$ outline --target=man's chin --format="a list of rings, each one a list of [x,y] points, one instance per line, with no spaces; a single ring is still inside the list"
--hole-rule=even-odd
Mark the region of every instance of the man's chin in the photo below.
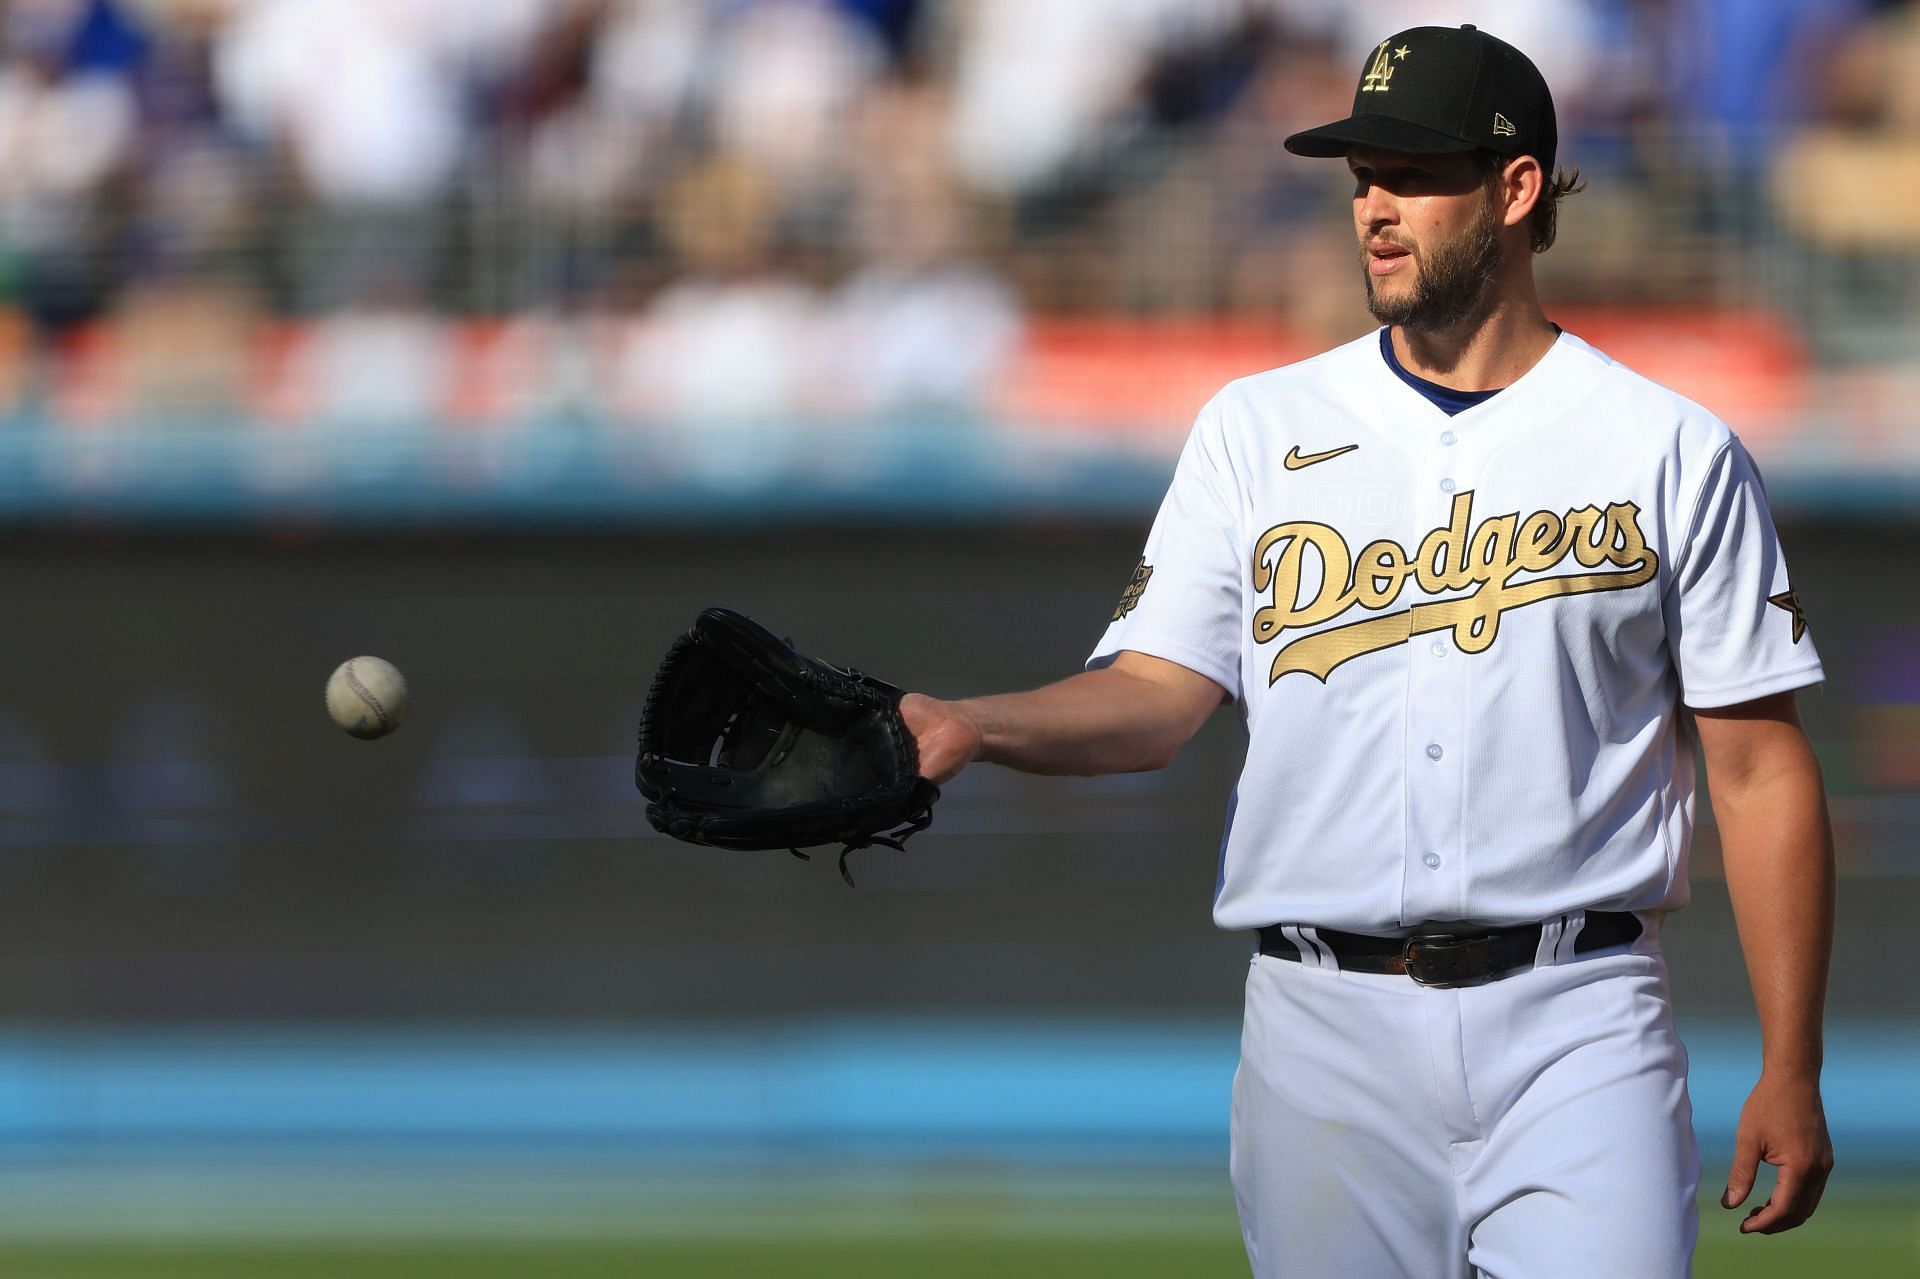
[[[1404,324],[1411,315],[1414,290],[1395,288],[1390,290],[1369,287],[1367,294],[1367,306],[1374,318],[1381,323],[1391,325]]]

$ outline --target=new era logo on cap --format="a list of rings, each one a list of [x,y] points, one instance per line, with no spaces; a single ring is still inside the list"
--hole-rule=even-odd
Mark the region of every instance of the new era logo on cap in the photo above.
[[[1557,149],[1557,129],[1550,91],[1536,66],[1518,49],[1470,25],[1459,27],[1416,27],[1379,42],[1362,66],[1349,118],[1289,136],[1284,145],[1294,154],[1340,158],[1352,144],[1411,154],[1447,154],[1483,148],[1508,157],[1532,154],[1550,174]]]

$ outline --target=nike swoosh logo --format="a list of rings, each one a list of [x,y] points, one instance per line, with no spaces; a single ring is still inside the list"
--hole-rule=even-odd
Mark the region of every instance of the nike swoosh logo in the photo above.
[[[1359,447],[1356,443],[1309,455],[1302,455],[1297,446],[1293,447],[1283,460],[1284,467],[1291,471],[1305,468],[1355,450]]]

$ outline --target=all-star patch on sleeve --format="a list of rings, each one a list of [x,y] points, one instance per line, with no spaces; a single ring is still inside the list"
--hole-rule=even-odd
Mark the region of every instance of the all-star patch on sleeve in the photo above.
[[[1685,705],[1706,708],[1730,705],[1823,681],[1824,671],[1788,570],[1757,469],[1737,439],[1729,439],[1716,456],[1703,482],[1666,603],[1673,654]]]
[[[1799,644],[1806,632],[1809,624],[1796,590],[1788,590],[1769,597],[1768,602],[1786,611],[1791,616],[1793,643]]]

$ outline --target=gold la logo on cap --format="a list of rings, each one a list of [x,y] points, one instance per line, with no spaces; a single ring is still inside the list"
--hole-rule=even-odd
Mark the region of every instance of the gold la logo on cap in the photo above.
[[[1391,37],[1380,43],[1369,69],[1363,78],[1362,92],[1388,92],[1390,80],[1395,72],[1391,56],[1403,58],[1408,50],[1404,47],[1394,55],[1390,56]]]
[[[1493,132],[1495,136],[1502,136],[1511,137],[1517,135],[1517,130],[1515,125],[1501,113],[1495,112],[1493,120]]]

